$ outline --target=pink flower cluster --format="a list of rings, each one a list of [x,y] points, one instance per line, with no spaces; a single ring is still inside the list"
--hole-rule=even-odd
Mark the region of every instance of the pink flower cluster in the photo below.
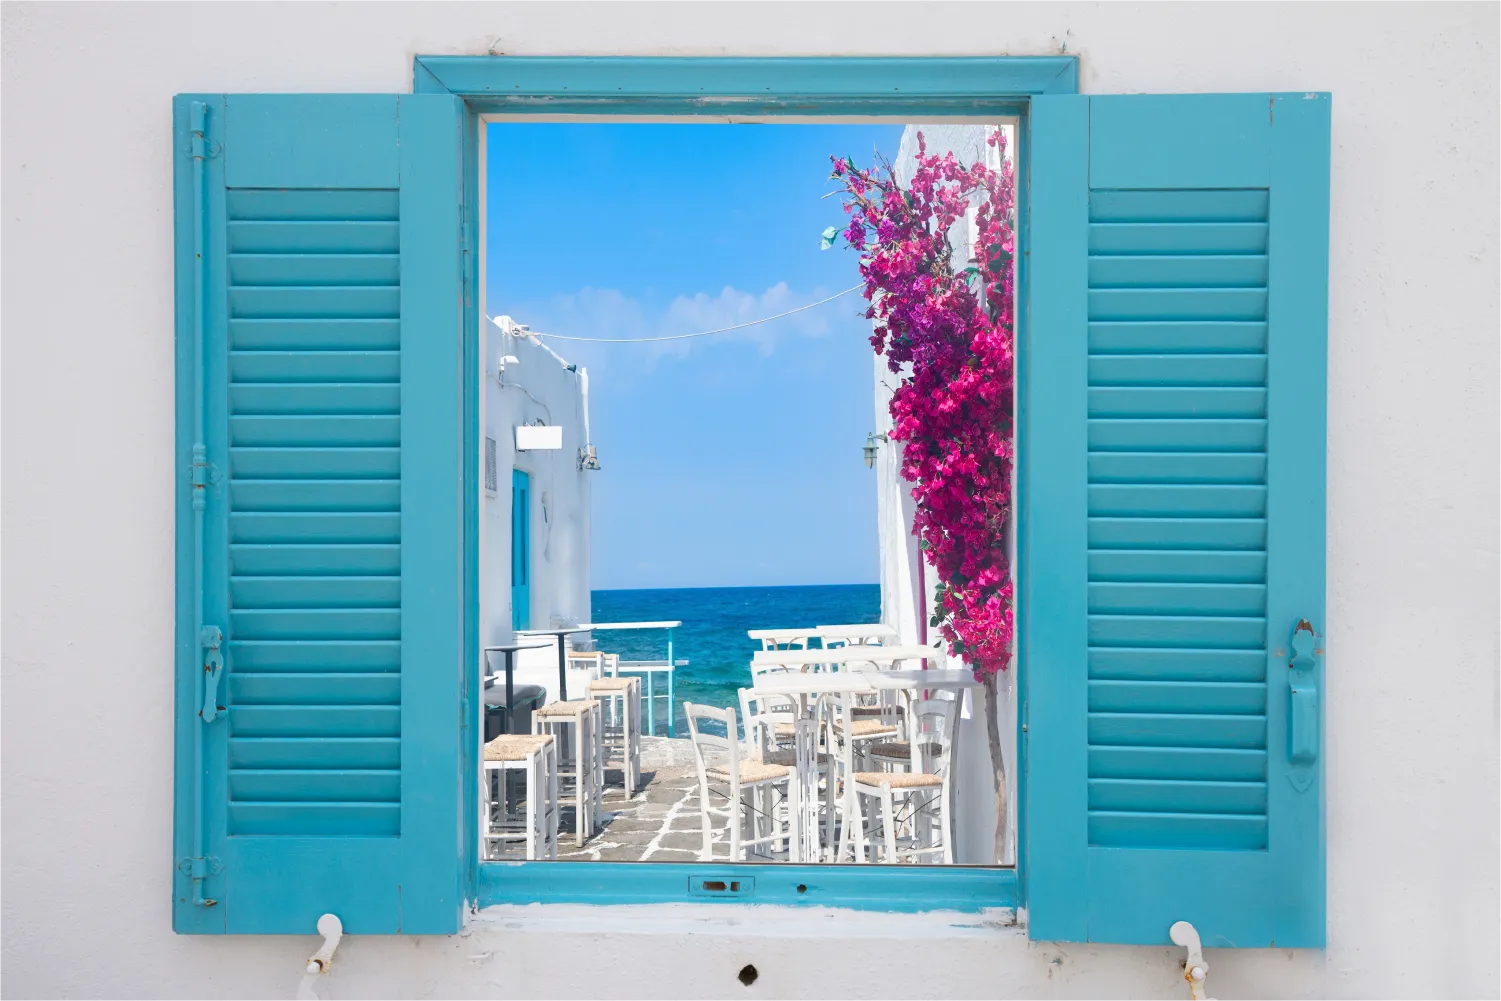
[[[850,159],[834,159],[833,176],[843,181],[850,222],[843,235],[860,254],[869,318],[876,320],[872,344],[896,374],[911,364],[889,403],[894,425],[890,437],[903,445],[902,476],[914,484],[914,533],[938,578],[938,605],[931,620],[955,655],[963,656],[980,679],[1008,668],[1014,632],[1014,598],[1004,531],[1010,516],[1013,462],[1015,184],[1001,129],[989,140],[1002,154],[999,173],[982,164],[962,165],[951,154],[929,154],[919,132],[915,174],[907,187],[898,186],[889,162],[878,170],[859,170]],[[978,237],[971,260],[955,262],[950,230],[976,204]]]

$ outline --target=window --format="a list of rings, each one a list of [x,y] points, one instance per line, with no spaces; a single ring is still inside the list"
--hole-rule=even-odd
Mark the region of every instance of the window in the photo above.
[[[1073,59],[845,60],[551,60],[419,58],[414,96],[181,96],[175,118],[178,290],[178,613],[175,927],[182,932],[307,932],[330,910],[354,933],[457,931],[465,900],[677,900],[689,882],[670,874],[622,877],[601,897],[596,873],[474,863],[478,660],[472,539],[479,496],[477,386],[452,387],[476,368],[473,254],[478,114],[492,110],[648,114],[753,114],[1020,115],[1029,201],[1024,204],[1020,533],[1021,836],[1017,872],[858,867],[802,881],[786,866],[740,900],[887,907],[1026,905],[1034,938],[1164,943],[1171,920],[1193,920],[1209,945],[1323,944],[1323,826],[1319,718],[1323,561],[1323,426],[1329,103],[1326,95],[1078,97]],[[707,882],[748,880],[746,868],[682,867]]]
[[[484,471],[485,489],[488,495],[495,495],[498,490],[497,441],[493,438],[486,435],[485,440]]]

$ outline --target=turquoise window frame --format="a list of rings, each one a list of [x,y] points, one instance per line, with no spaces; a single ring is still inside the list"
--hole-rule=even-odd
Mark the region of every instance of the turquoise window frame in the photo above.
[[[1018,121],[1019,229],[1027,247],[1028,211],[1026,165],[1031,144],[1029,109],[1034,96],[1078,93],[1077,57],[861,58],[779,58],[416,56],[413,93],[452,94],[465,100],[464,252],[466,256],[465,429],[465,621],[464,724],[469,733],[480,733],[478,541],[480,492],[478,342],[480,126],[485,115],[772,118],[889,118],[918,122],[940,117],[1014,118]],[[467,748],[463,774],[464,847],[470,899],[478,906],[543,902],[604,904],[690,902],[769,903],[889,911],[955,910],[972,912],[1025,905],[1026,743],[1017,732],[1017,859],[1014,867],[928,867],[892,870],[881,867],[767,864],[479,862],[477,850],[478,746]],[[1025,251],[1018,264],[1023,300],[1017,312],[1019,446],[1025,450],[1029,432],[1025,412],[1027,267]],[[690,887],[728,876],[750,886],[734,897],[696,893]],[[1026,594],[1025,506],[1019,510],[1019,588]],[[1018,671],[1019,729],[1025,721],[1026,676]],[[1024,664],[1027,638],[1024,626],[1018,634],[1019,664]]]

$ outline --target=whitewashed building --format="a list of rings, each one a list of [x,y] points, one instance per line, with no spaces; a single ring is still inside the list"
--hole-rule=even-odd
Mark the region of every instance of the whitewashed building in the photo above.
[[[3,956],[5,996],[321,997],[842,997],[1183,997],[1182,948],[1030,939],[1030,914],[634,901],[628,882],[603,889],[595,901],[467,908],[459,800],[442,794],[460,754],[457,728],[419,745],[416,732],[388,733],[402,711],[478,709],[451,670],[468,642],[444,626],[442,664],[391,705],[360,713],[405,747],[377,783],[370,823],[397,825],[359,843],[307,835],[292,811],[263,801],[237,822],[292,826],[303,833],[287,839],[208,832],[229,864],[183,850],[195,821],[175,811],[190,784],[196,657],[209,650],[178,587],[192,550],[181,515],[190,474],[214,489],[213,470],[174,445],[191,426],[173,406],[185,394],[174,323],[193,278],[181,261],[172,207],[199,159],[211,174],[229,158],[251,183],[320,189],[321,177],[256,173],[289,145],[348,150],[336,130],[287,131],[252,115],[231,123],[259,141],[215,150],[218,135],[173,128],[174,95],[339,94],[327,106],[392,108],[359,100],[432,86],[413,55],[758,56],[1073,57],[1079,94],[1332,93],[1329,218],[1325,809],[1326,942],[1322,948],[1210,948],[1210,994],[1261,997],[1494,996],[1498,993],[1498,575],[1497,8],[1493,5],[896,5],[858,12],[845,5],[803,5],[771,13],[759,5],[10,5],[3,7],[4,146]],[[452,490],[461,454],[402,456],[403,500],[429,505],[452,543],[431,551],[402,542],[402,561],[443,571],[403,598],[433,611],[419,632],[463,606],[460,503],[412,489]],[[177,934],[174,916],[250,924],[290,900],[304,908],[336,894],[397,916],[380,934],[349,930],[325,976],[301,983],[316,934]],[[439,845],[451,934],[410,935],[432,903],[419,844]],[[440,372],[450,405],[400,413],[413,427],[461,429],[458,367]],[[578,615],[588,592],[564,578],[530,606],[549,620]],[[391,144],[359,159],[377,189],[402,187],[401,150]],[[428,304],[477,338],[478,304],[457,286]],[[409,261],[402,282],[458,265],[475,242]],[[699,112],[742,119],[757,98],[743,81],[728,105],[694,97]],[[475,200],[449,196],[424,203],[425,216],[458,220]],[[189,880],[224,896],[223,911],[192,911]],[[380,854],[414,876],[404,885],[359,864]],[[859,79],[889,83],[901,66],[865,63]],[[348,196],[351,211],[397,213],[384,200]],[[521,345],[518,368],[559,364]],[[247,438],[295,425],[248,421]],[[458,150],[462,136],[435,127],[430,138]],[[386,418],[366,429],[391,449]],[[457,335],[431,343],[457,359]]]

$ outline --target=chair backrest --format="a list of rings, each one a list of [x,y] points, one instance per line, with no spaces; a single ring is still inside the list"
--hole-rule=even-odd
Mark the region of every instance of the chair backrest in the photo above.
[[[911,746],[911,763],[913,771],[944,775],[946,781],[950,776],[950,766],[956,734],[959,725],[961,700],[956,698],[931,698],[923,700],[912,699],[908,712],[909,742]]]
[[[738,774],[739,754],[736,712],[732,707],[722,709],[686,702],[681,704],[689,732],[697,771],[701,786],[707,788],[707,769],[721,758],[726,759],[722,767],[729,772],[731,786],[738,786]],[[700,727],[705,720],[724,724],[727,737],[705,731]]]
[[[794,704],[791,699],[785,696],[758,693],[748,688],[740,688],[739,694],[746,741],[753,757],[764,762],[766,753],[776,748],[776,736],[775,729],[778,724],[794,724],[797,717]]]

